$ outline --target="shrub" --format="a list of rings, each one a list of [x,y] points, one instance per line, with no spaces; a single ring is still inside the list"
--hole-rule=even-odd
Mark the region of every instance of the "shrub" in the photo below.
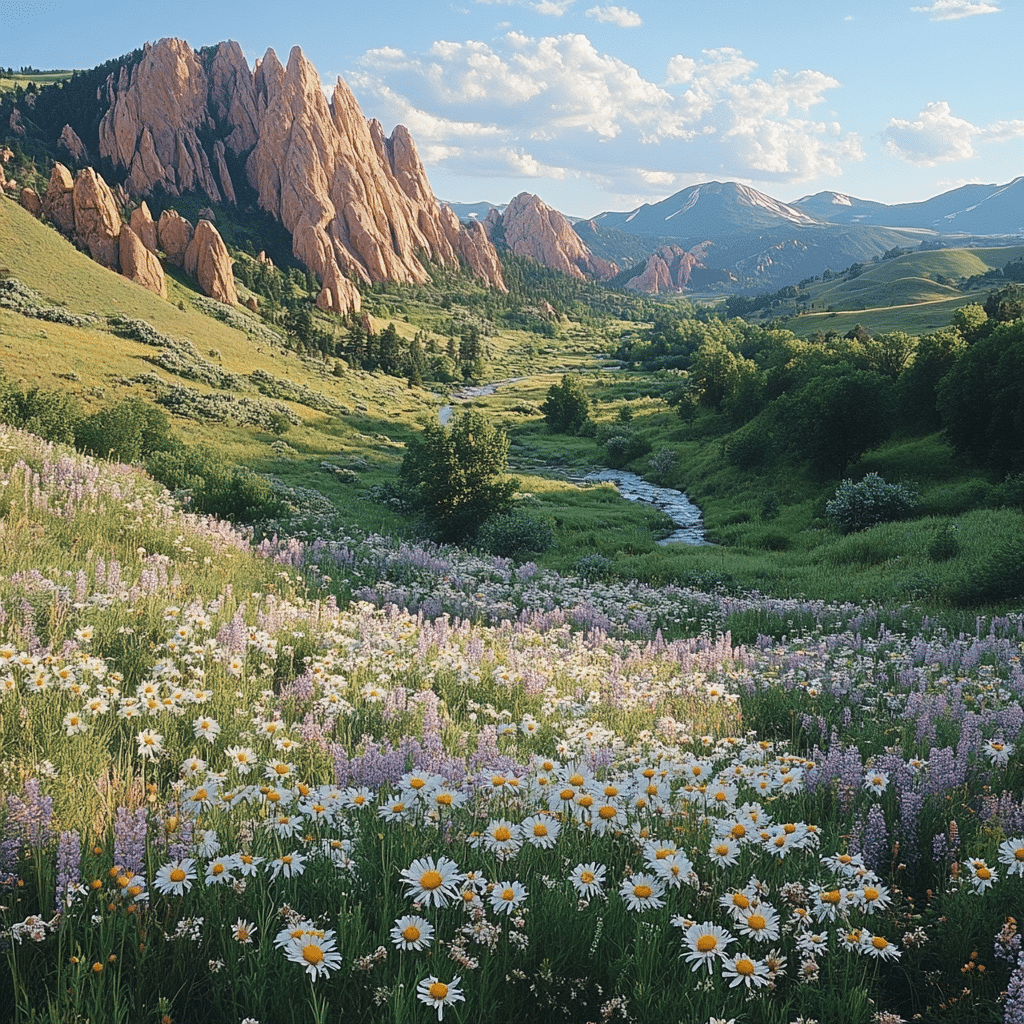
[[[541,408],[550,431],[558,433],[577,434],[589,416],[590,403],[579,375],[564,374],[560,383],[550,387]]]
[[[521,510],[514,510],[507,513],[494,516],[487,520],[480,529],[477,540],[480,547],[492,554],[508,558],[518,558],[524,555],[544,553],[552,547],[555,539],[552,527],[546,520],[539,519]]]
[[[75,443],[80,450],[101,458],[107,458],[126,463],[132,463],[155,452],[168,450],[174,446],[168,416],[159,408],[139,398],[131,398],[82,419],[75,427]]]
[[[451,542],[472,540],[480,527],[490,516],[510,511],[518,484],[516,479],[507,477],[509,440],[505,432],[493,426],[478,412],[458,412],[448,427],[431,423],[419,437],[410,440],[400,471],[401,489],[408,507],[422,516],[427,529],[438,541]]]
[[[888,484],[878,474],[869,473],[859,483],[846,479],[837,487],[834,497],[826,505],[826,515],[844,532],[863,530],[881,523],[900,519],[909,515],[918,504],[918,496],[904,484]]]
[[[960,545],[957,535],[957,528],[955,524],[947,523],[938,531],[931,541],[928,548],[928,554],[931,559],[938,562],[947,561],[958,556],[960,552]]]
[[[972,606],[994,603],[1017,602],[1024,598],[1024,536],[1005,536],[989,548],[980,560],[970,567],[948,590],[946,595],[956,604]]]
[[[606,460],[611,468],[620,468],[651,451],[651,441],[644,435],[628,431],[610,436],[605,442]]]
[[[573,573],[591,582],[605,579],[610,575],[611,567],[611,561],[604,555],[597,553],[581,557],[575,562],[572,568]]]

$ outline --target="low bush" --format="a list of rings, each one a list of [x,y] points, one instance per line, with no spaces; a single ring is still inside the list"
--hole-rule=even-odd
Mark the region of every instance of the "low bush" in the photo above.
[[[487,520],[478,532],[477,542],[480,547],[492,554],[508,558],[518,558],[527,554],[542,554],[554,545],[554,531],[546,520],[536,518],[521,510],[515,510],[494,516]]]
[[[836,490],[834,497],[825,506],[826,516],[844,532],[859,531],[882,523],[906,518],[917,506],[919,499],[911,489],[902,484],[889,484],[875,473],[869,473],[860,481],[844,480]]]

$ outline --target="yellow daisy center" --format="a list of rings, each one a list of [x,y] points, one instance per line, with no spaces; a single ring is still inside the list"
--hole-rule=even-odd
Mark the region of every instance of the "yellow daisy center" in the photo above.
[[[495,829],[493,833],[493,838],[500,842],[508,842],[511,838],[511,832],[508,827],[502,825]]]
[[[175,868],[170,873],[169,877],[172,882],[179,883],[186,879],[186,872],[180,868]]]
[[[864,888],[864,895],[867,900],[872,901],[877,900],[880,895],[878,890],[871,887]]]
[[[515,893],[513,889],[507,886],[502,892],[501,896],[503,900],[511,902],[515,897]]]
[[[405,940],[409,942],[415,942],[420,938],[421,934],[420,930],[414,925],[409,925],[403,930],[402,935]]]
[[[578,773],[574,773],[568,780],[571,785],[578,787],[583,785],[585,780],[583,776]]]
[[[428,870],[421,875],[420,884],[422,889],[429,890],[434,890],[442,885],[442,877],[436,870]]]
[[[872,945],[875,949],[882,950],[887,948],[889,944],[886,939],[880,936],[872,936]]]
[[[441,982],[434,982],[429,986],[428,993],[431,999],[438,1000],[444,1000],[448,993],[448,986]]]
[[[324,957],[323,951],[320,946],[314,943],[310,943],[303,947],[302,955],[304,960],[311,965],[318,965],[323,961]]]
[[[751,914],[747,920],[748,926],[753,930],[761,930],[766,927],[767,923],[766,919],[762,916],[758,914]]]
[[[733,905],[741,909],[746,909],[749,907],[750,903],[749,899],[742,893],[733,893],[732,900]]]
[[[707,953],[712,951],[717,948],[717,938],[712,935],[704,934],[698,939],[696,944],[696,948],[699,953]]]
[[[537,837],[544,837],[548,835],[548,828],[543,822],[536,822],[533,827],[533,834]]]
[[[605,805],[600,808],[598,814],[600,818],[607,821],[613,819],[616,815],[617,811],[615,807],[610,805]]]
[[[594,882],[595,878],[594,872],[586,871],[582,871],[579,877],[581,882],[588,885]]]
[[[735,964],[735,969],[738,974],[747,977],[752,976],[755,972],[755,966],[753,962],[746,958],[739,958]]]
[[[634,887],[634,895],[641,899],[649,899],[652,895],[652,891],[651,887],[645,884],[641,884]]]

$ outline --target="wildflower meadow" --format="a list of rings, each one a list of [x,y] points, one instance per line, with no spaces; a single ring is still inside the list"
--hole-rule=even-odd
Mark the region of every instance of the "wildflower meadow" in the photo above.
[[[633,1022],[766,1024],[1024,1021],[1024,959],[1017,919],[1024,911],[1024,615],[965,617],[863,604],[840,605],[558,576],[535,565],[371,536],[255,540],[230,524],[185,513],[145,476],[6,430],[0,436],[0,901],[0,1017],[17,1022],[284,1024],[346,1020],[393,1022]]]

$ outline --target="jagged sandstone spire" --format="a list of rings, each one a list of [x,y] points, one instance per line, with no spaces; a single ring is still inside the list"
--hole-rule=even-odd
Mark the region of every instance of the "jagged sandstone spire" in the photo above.
[[[387,138],[378,122],[366,120],[348,86],[339,78],[329,104],[315,68],[295,46],[285,67],[271,48],[251,73],[237,43],[225,42],[201,58],[182,40],[166,39],[148,46],[140,63],[107,78],[106,91],[109,107],[100,124],[100,155],[128,173],[127,187],[138,198],[160,187],[172,195],[191,190],[205,193],[212,201],[235,201],[241,182],[232,180],[228,166],[241,167],[261,207],[277,218],[292,235],[294,255],[324,283],[318,305],[341,312],[359,308],[359,294],[353,282],[402,281],[422,283],[429,279],[420,255],[452,268],[464,261],[476,275],[495,288],[506,291],[495,249],[479,228],[466,228],[436,202],[410,134],[401,125]]]

